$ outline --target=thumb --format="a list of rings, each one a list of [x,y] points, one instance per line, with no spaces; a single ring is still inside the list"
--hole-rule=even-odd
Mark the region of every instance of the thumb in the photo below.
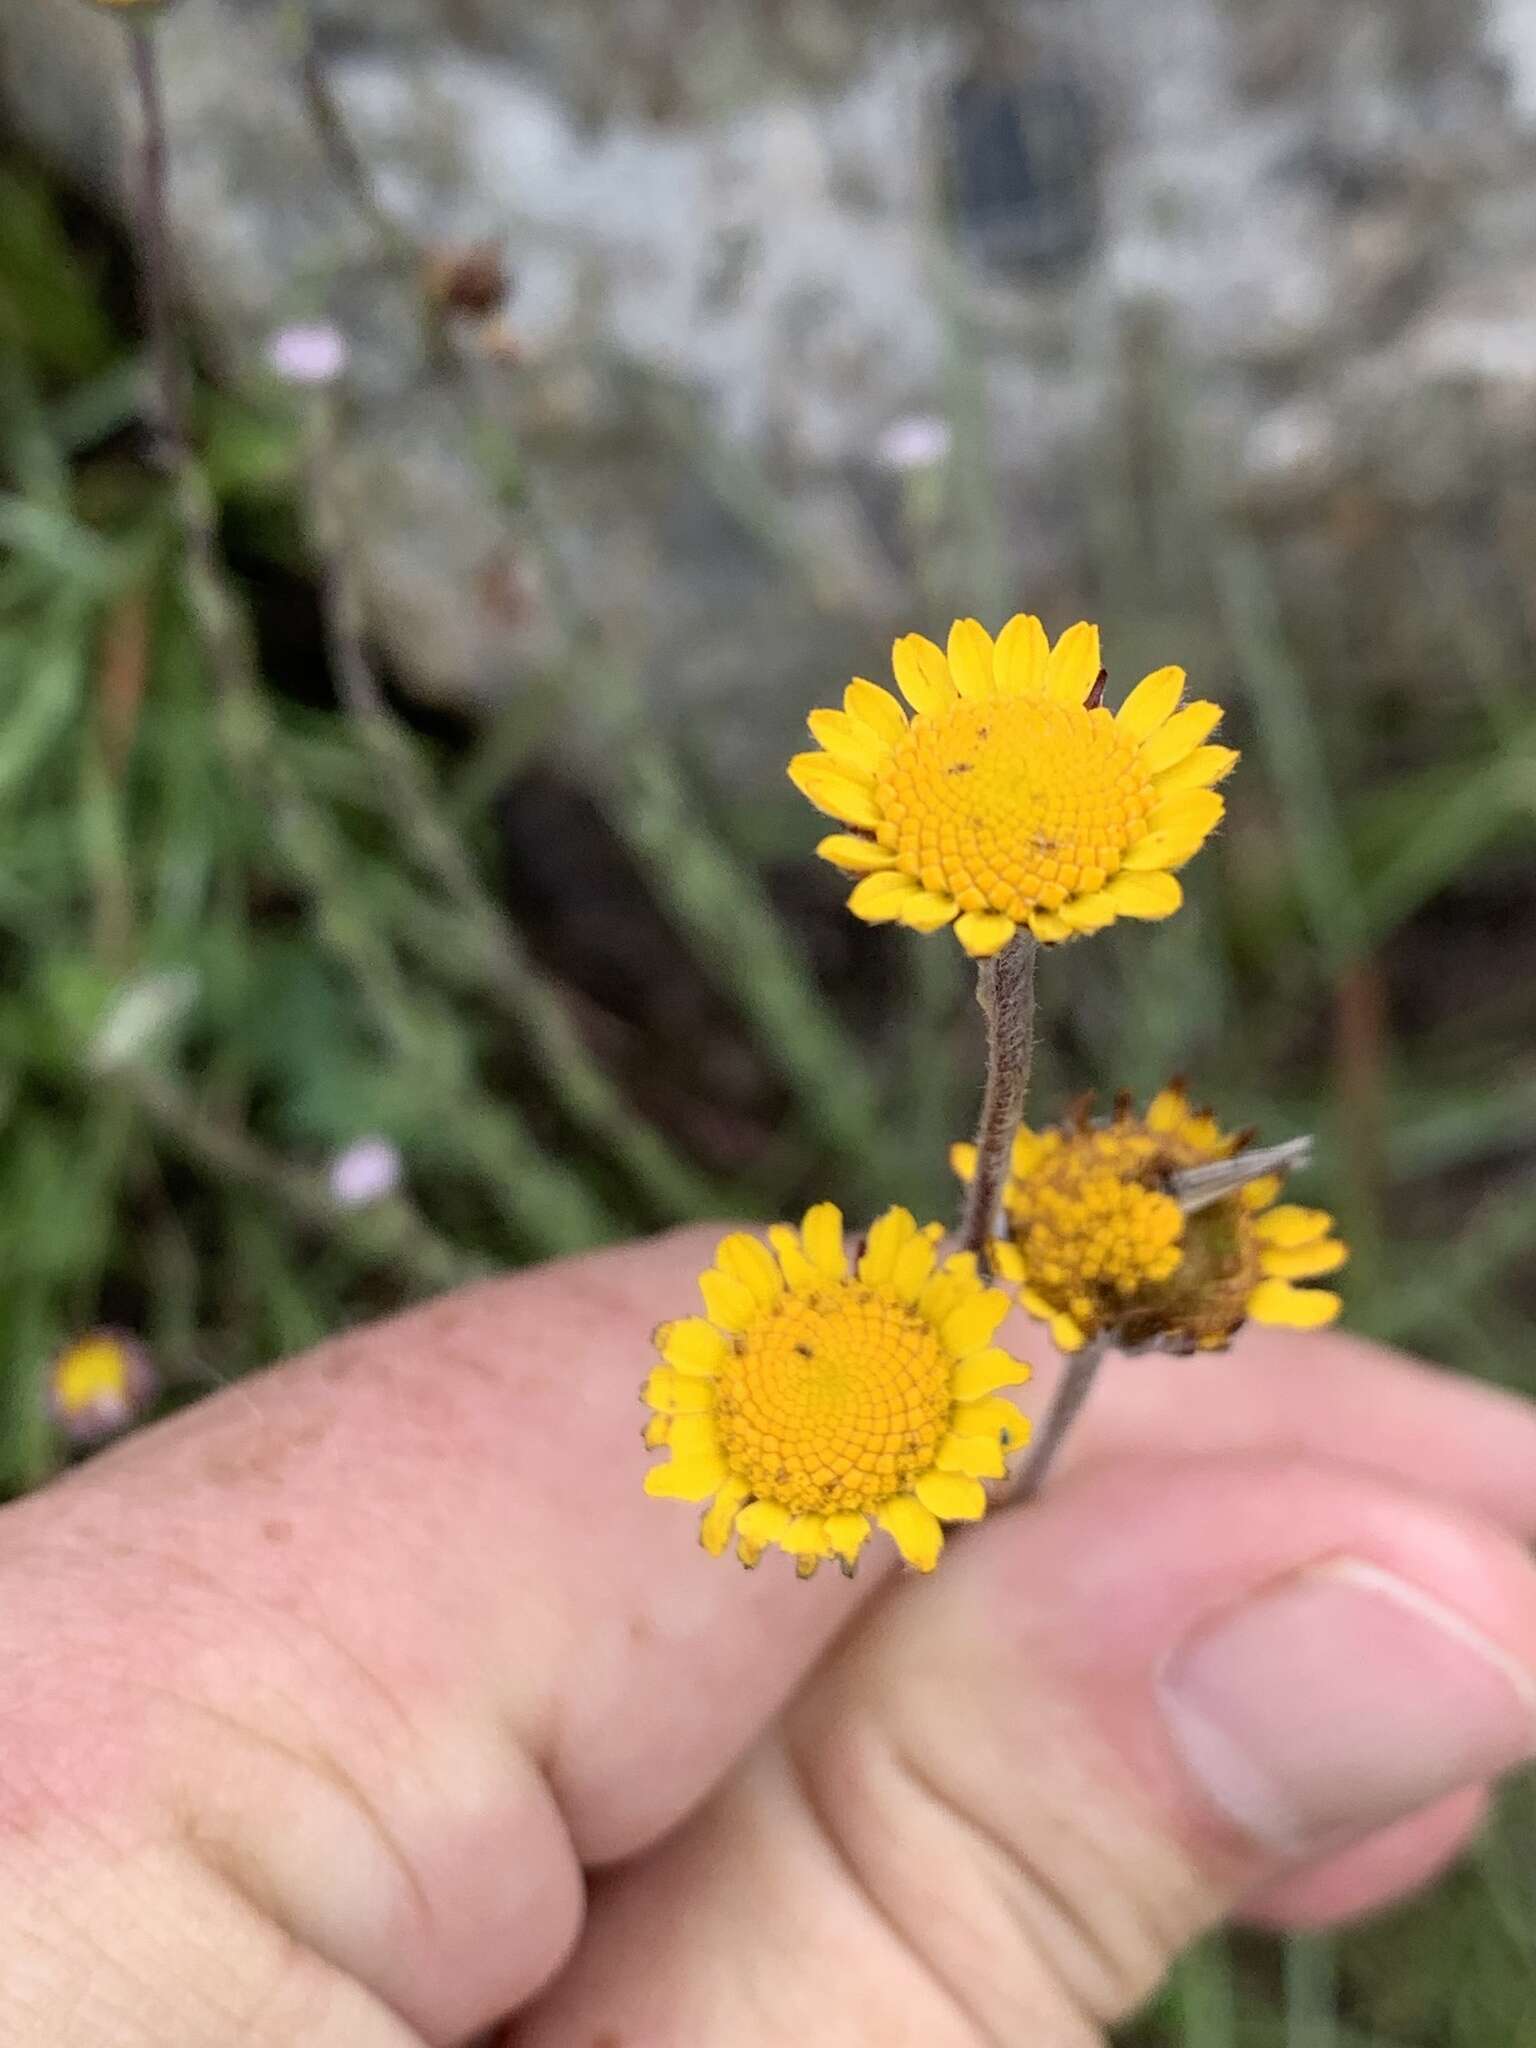
[[[1479,1520],[1346,1467],[1261,1455],[1102,1467],[982,1526],[932,1580],[904,1582],[876,1609],[722,1795],[644,1866],[608,1880],[576,1968],[518,2042],[715,2040],[972,2048],[1014,2040],[1077,2048],[1145,1998],[1182,1947],[1213,1922],[1312,1865],[1363,1865],[1358,1844],[1380,1843],[1371,1879],[1383,1896],[1423,1870],[1404,1820],[1486,1782],[1536,1750],[1536,1570],[1511,1538]]]

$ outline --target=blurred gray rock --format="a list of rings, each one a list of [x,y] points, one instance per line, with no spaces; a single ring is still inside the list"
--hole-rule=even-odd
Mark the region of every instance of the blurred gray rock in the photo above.
[[[497,702],[559,656],[561,580],[635,652],[656,701],[732,773],[777,774],[787,715],[911,611],[912,549],[932,543],[926,582],[995,606],[1025,598],[1060,619],[1092,596],[1125,498],[1198,489],[1232,514],[1306,539],[1338,534],[1341,493],[1379,520],[1424,519],[1486,486],[1488,451],[1535,440],[1529,310],[1536,255],[1536,0],[1073,0],[865,0],[551,0],[515,13],[485,0],[330,0],[316,9],[328,78],[382,203],[423,251],[492,244],[514,283],[500,324],[462,331],[447,362],[420,320],[418,279],[338,174],[300,89],[293,9],[275,0],[185,0],[161,28],[188,288],[210,343],[234,374],[257,376],[274,326],[324,313],[348,332],[355,366],[344,474],[382,636],[404,678],[437,699]],[[86,185],[117,196],[129,119],[117,25],[72,0],[0,0],[0,92],[12,121]],[[935,415],[953,421],[953,495],[908,456]],[[497,425],[513,429],[527,469],[509,478]]]

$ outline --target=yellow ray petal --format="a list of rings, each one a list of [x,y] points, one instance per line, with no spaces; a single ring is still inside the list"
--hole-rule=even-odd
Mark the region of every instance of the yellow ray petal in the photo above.
[[[825,1525],[827,1542],[831,1553],[851,1570],[871,1532],[871,1523],[864,1514],[844,1512],[827,1515]]]
[[[802,1241],[807,1255],[818,1271],[828,1279],[841,1280],[847,1277],[847,1263],[844,1245],[844,1221],[841,1210],[833,1203],[823,1202],[807,1210],[802,1223]]]
[[[759,1307],[770,1307],[784,1290],[784,1280],[780,1267],[766,1246],[758,1239],[746,1233],[733,1233],[720,1243],[716,1253],[716,1263],[721,1271],[740,1281],[750,1289]]]
[[[1114,922],[1118,914],[1114,902],[1101,890],[1088,896],[1070,900],[1062,905],[1059,914],[1061,921],[1075,931],[1090,932],[1105,928]]]
[[[867,1286],[882,1286],[891,1280],[900,1253],[917,1234],[915,1219],[905,1208],[895,1207],[885,1213],[871,1225],[865,1247],[858,1264],[859,1279]]]
[[[955,1366],[953,1378],[953,1391],[958,1401],[969,1402],[981,1401],[1001,1388],[1022,1384],[1032,1375],[1029,1366],[999,1348],[989,1348],[973,1355]]]
[[[947,1260],[941,1270],[934,1274],[920,1295],[917,1306],[920,1314],[933,1323],[936,1329],[942,1326],[949,1314],[966,1300],[973,1291],[965,1278],[952,1270],[953,1260]]]
[[[1088,622],[1079,622],[1063,633],[1048,657],[1043,680],[1045,691],[1059,701],[1082,706],[1090,694],[1102,668],[1099,629]]]
[[[844,710],[890,746],[898,742],[906,731],[908,723],[905,711],[890,692],[863,678],[855,678],[844,692]]]
[[[859,779],[854,772],[839,765],[822,752],[808,752],[795,755],[788,765],[788,777],[806,798],[820,810],[849,824],[874,829],[882,821],[870,781]]]
[[[1348,1249],[1342,1240],[1330,1238],[1292,1247],[1269,1246],[1260,1255],[1260,1270],[1267,1276],[1290,1280],[1302,1280],[1320,1277],[1340,1269],[1348,1260]]]
[[[998,638],[994,652],[994,676],[998,694],[1014,698],[1043,688],[1049,654],[1049,643],[1041,621],[1032,615],[1017,614],[1007,622]]]
[[[1161,800],[1149,815],[1147,822],[1150,831],[1169,832],[1184,837],[1205,838],[1220,820],[1225,810],[1224,798],[1212,789],[1185,793]]]
[[[741,1281],[712,1268],[700,1275],[699,1285],[710,1321],[721,1329],[739,1335],[751,1326],[760,1312],[751,1290]],[[668,1363],[678,1363],[669,1357]]]
[[[993,1397],[957,1402],[951,1417],[951,1426],[955,1434],[964,1437],[989,1437],[1000,1443],[1005,1450],[1017,1449],[1030,1434],[1030,1421],[1012,1400]]]
[[[1249,1183],[1240,1190],[1239,1199],[1246,1210],[1256,1212],[1264,1210],[1277,1199],[1283,1188],[1282,1176],[1271,1174]]]
[[[945,657],[938,647],[921,635],[912,634],[897,640],[893,648],[893,668],[899,687],[915,712],[937,718],[957,702],[957,693]]]
[[[1057,914],[1036,909],[1029,914],[1029,927],[1034,937],[1043,943],[1058,943],[1071,938],[1075,935],[1073,929]]]
[[[728,1357],[729,1346],[721,1331],[701,1317],[690,1317],[664,1323],[655,1332],[654,1341],[662,1359],[680,1372],[699,1377],[714,1377]]]
[[[1072,1316],[1063,1312],[1052,1315],[1049,1320],[1049,1328],[1052,1341],[1060,1352],[1069,1355],[1083,1349],[1088,1341],[1088,1334]]]
[[[666,1414],[655,1414],[648,1420],[642,1433],[642,1439],[645,1446],[650,1449],[663,1447],[667,1444],[670,1433],[671,1417]]]
[[[1254,1321],[1266,1325],[1304,1330],[1322,1327],[1336,1319],[1343,1307],[1340,1295],[1327,1290],[1295,1286],[1281,1278],[1266,1278],[1251,1292],[1247,1302],[1247,1313]]]
[[[825,1518],[818,1514],[803,1513],[793,1516],[777,1539],[785,1552],[798,1558],[807,1557],[818,1559],[832,1555],[827,1536]]]
[[[994,1242],[990,1248],[993,1267],[998,1277],[1016,1285],[1022,1283],[1025,1276],[1025,1266],[1023,1258],[1016,1245],[1007,1239]]]
[[[918,1501],[934,1515],[948,1521],[977,1521],[984,1516],[986,1509],[986,1492],[976,1479],[957,1473],[930,1471],[919,1476],[913,1485]]]
[[[799,1231],[787,1224],[774,1224],[769,1227],[768,1235],[791,1291],[801,1293],[814,1291],[822,1282],[822,1276],[805,1254]]]
[[[974,1143],[965,1142],[951,1145],[949,1159],[952,1169],[960,1179],[968,1183],[974,1178],[977,1161],[977,1149]]]
[[[897,870],[885,870],[867,875],[857,883],[848,898],[848,909],[863,921],[874,924],[895,921],[906,902],[922,893],[920,886],[913,878]]]
[[[846,872],[865,874],[889,869],[893,864],[893,856],[874,840],[851,834],[831,834],[819,841],[815,851],[820,857]]]
[[[737,1517],[736,1530],[739,1541],[743,1544],[756,1547],[760,1551],[762,1547],[778,1540],[792,1519],[789,1510],[779,1503],[761,1500],[756,1500],[740,1510]]]
[[[1059,1150],[1061,1141],[1058,1133],[1054,1131],[1038,1132],[1023,1124],[1015,1134],[1011,1152],[1011,1170],[1014,1175],[1021,1178],[1033,1171],[1042,1160]]]
[[[1140,873],[1162,870],[1172,871],[1184,865],[1204,843],[1204,836],[1160,830],[1148,833],[1124,854],[1121,864],[1122,871]]]
[[[1141,750],[1141,766],[1149,776],[1154,776],[1175,766],[1202,744],[1219,723],[1223,715],[1222,707],[1206,700],[1197,700],[1174,714],[1145,741]]]
[[[737,1514],[750,1497],[750,1487],[744,1481],[731,1477],[724,1482],[714,1500],[701,1519],[700,1542],[709,1554],[717,1557],[722,1555],[730,1540]]]
[[[1182,668],[1170,666],[1154,672],[1143,679],[1129,694],[1116,717],[1116,724],[1132,738],[1144,741],[1175,712],[1181,698],[1186,678]]]
[[[990,1289],[966,1299],[944,1319],[940,1332],[941,1341],[952,1359],[962,1359],[988,1347],[1007,1313],[1009,1305],[1006,1296],[996,1289]]]
[[[983,699],[991,697],[994,692],[993,641],[986,629],[974,618],[955,621],[948,642],[948,665],[955,686],[962,698]]]
[[[893,1267],[890,1284],[900,1300],[914,1305],[927,1287],[936,1262],[935,1247],[928,1238],[920,1235],[911,1239],[902,1247]]]
[[[698,1413],[713,1409],[716,1391],[711,1381],[701,1377],[684,1374],[671,1367],[661,1366],[652,1370],[642,1388],[642,1399],[652,1408],[670,1414]]]
[[[1105,890],[1120,915],[1149,920],[1159,920],[1175,913],[1183,902],[1182,888],[1174,877],[1165,873],[1139,874],[1123,870],[1109,880]]]
[[[712,1408],[709,1412],[676,1415],[672,1417],[669,1439],[675,1458],[689,1459],[697,1456],[718,1457],[723,1455],[717,1418]]]
[[[1182,1086],[1176,1085],[1161,1089],[1148,1104],[1144,1120],[1148,1129],[1156,1134],[1165,1135],[1177,1130],[1189,1114],[1189,1103]]]
[[[811,712],[807,721],[810,731],[828,755],[856,776],[877,775],[889,752],[887,745],[865,725],[844,712],[830,709],[819,709]]]
[[[1208,787],[1224,779],[1240,758],[1237,750],[1217,745],[1198,747],[1173,767],[1165,770],[1154,778],[1154,786],[1160,797],[1168,797]]]
[[[943,1532],[937,1517],[911,1494],[894,1495],[879,1506],[876,1515],[877,1524],[892,1537],[904,1561],[920,1571],[932,1571],[943,1548]]]
[[[713,1495],[730,1476],[724,1459],[717,1454],[704,1453],[685,1458],[674,1457],[668,1462],[650,1469],[645,1475],[644,1491],[652,1497],[677,1499],[690,1502],[701,1501]]]
[[[989,913],[966,913],[958,918],[954,928],[964,950],[974,958],[987,958],[995,954],[1011,941],[1017,930],[1016,922],[1005,916]]]
[[[932,933],[955,921],[959,907],[951,896],[923,890],[914,895],[908,896],[900,903],[896,921],[909,928],[924,933]]]
[[[1188,1115],[1180,1127],[1180,1134],[1186,1143],[1214,1158],[1226,1158],[1232,1155],[1233,1148],[1230,1136],[1210,1114]]]
[[[1330,1233],[1334,1226],[1334,1218],[1327,1210],[1284,1203],[1255,1220],[1254,1231],[1261,1241],[1275,1246],[1290,1248],[1309,1243]]]
[[[942,1472],[963,1474],[974,1479],[1006,1477],[1006,1461],[998,1438],[994,1436],[968,1437],[951,1431],[940,1443],[935,1454],[935,1469]]]

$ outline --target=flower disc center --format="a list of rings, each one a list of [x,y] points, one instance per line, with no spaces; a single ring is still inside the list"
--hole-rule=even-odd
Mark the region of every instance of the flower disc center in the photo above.
[[[892,748],[878,785],[882,843],[897,853],[902,869],[971,910],[992,910],[1021,921],[1032,908],[1055,910],[1067,897],[1102,887],[1146,829],[1144,821],[1157,799],[1134,742],[1107,712],[1032,697],[960,702],[940,718],[918,717]]]
[[[1229,1332],[1241,1322],[1248,1294],[1259,1277],[1258,1248],[1251,1219],[1240,1200],[1230,1197],[1186,1218],[1162,1184],[1169,1169],[1207,1163],[1212,1153],[1177,1133],[1151,1131],[1138,1121],[1067,1133],[1056,1150],[1004,1196],[1010,1224],[1033,1292],[1088,1330],[1110,1325],[1127,1346],[1182,1336],[1192,1341]]]
[[[874,1289],[855,1287],[822,1294],[786,1295],[738,1341],[717,1382],[717,1417],[724,1455],[732,1471],[758,1494],[800,1513],[866,1512],[929,1469],[950,1414],[952,1367],[933,1329],[909,1308]]]

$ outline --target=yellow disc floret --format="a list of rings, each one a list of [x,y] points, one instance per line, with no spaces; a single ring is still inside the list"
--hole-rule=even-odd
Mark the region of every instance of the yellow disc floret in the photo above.
[[[858,1510],[907,1486],[930,1465],[949,1418],[951,1366],[932,1327],[914,1311],[873,1290],[851,1284],[832,1291],[782,1296],[742,1338],[720,1371],[716,1396],[719,1433],[726,1460],[759,1497],[776,1498],[798,1513]]]
[[[1005,1476],[1007,1455],[1025,1440],[1028,1420],[997,1391],[1027,1379],[1029,1368],[991,1344],[1009,1301],[983,1281],[972,1255],[937,1261],[938,1225],[921,1231],[906,1210],[892,1209],[873,1226],[853,1273],[847,1268],[840,1212],[825,1203],[808,1212],[800,1229],[774,1226],[770,1249],[745,1233],[727,1237],[700,1283],[707,1315],[664,1325],[655,1335],[663,1363],[646,1382],[647,1443],[668,1448],[671,1459],[646,1475],[652,1494],[709,1502],[700,1538],[717,1555],[734,1536],[743,1562],[754,1565],[770,1543],[790,1552],[804,1577],[830,1556],[850,1571],[875,1524],[886,1529],[909,1564],[930,1570],[942,1549],[942,1521],[979,1519],[988,1504],[982,1480]]]
[[[1103,686],[1097,628],[1080,623],[1051,647],[1037,618],[1012,618],[996,641],[973,619],[956,623],[946,653],[916,634],[895,643],[892,666],[912,717],[889,692],[861,679],[848,686],[842,711],[817,710],[809,724],[823,751],[796,755],[788,772],[806,797],[850,828],[824,838],[817,850],[829,862],[859,877],[849,907],[866,922],[898,922],[925,932],[951,925],[968,953],[986,958],[1024,928],[1049,943],[1101,928],[1121,916],[1160,919],[1183,900],[1173,871],[1193,856],[1223,814],[1214,786],[1238,759],[1231,749],[1205,744],[1222,715],[1215,703],[1181,705],[1184,673],[1171,667],[1146,677],[1114,715],[1098,702]]]
[[[1034,911],[1057,911],[1071,898],[1097,892],[1120,869],[1124,855],[1146,835],[1146,822],[1158,799],[1135,746],[1107,711],[1033,698],[987,703],[962,702],[941,722],[918,721],[891,751],[876,785],[883,821],[876,837],[896,854],[901,870],[970,912],[996,911],[1023,925]]]
[[[1270,1175],[1187,1214],[1171,1189],[1172,1175],[1238,1154],[1247,1138],[1225,1132],[1208,1113],[1192,1110],[1180,1085],[1160,1093],[1139,1118],[1122,1097],[1110,1124],[1090,1123],[1085,1107],[1055,1130],[1018,1133],[1003,1201],[1009,1236],[992,1249],[997,1272],[1018,1285],[1024,1308],[1048,1323],[1057,1346],[1070,1353],[1102,1333],[1122,1348],[1222,1349],[1248,1318],[1300,1328],[1317,1327],[1339,1314],[1337,1294],[1291,1284],[1335,1271],[1348,1256],[1326,1212],[1275,1204],[1281,1184]],[[975,1169],[974,1147],[956,1146],[951,1157],[967,1182]]]

